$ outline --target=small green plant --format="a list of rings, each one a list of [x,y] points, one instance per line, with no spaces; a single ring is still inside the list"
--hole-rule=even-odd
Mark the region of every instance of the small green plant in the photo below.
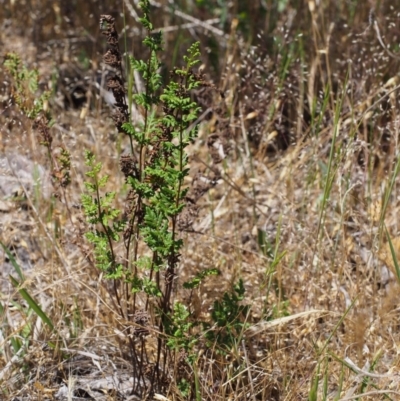
[[[14,86],[12,94],[13,99],[20,109],[33,123],[33,128],[39,135],[39,143],[47,149],[48,158],[50,162],[53,180],[53,184],[56,190],[59,188],[65,189],[70,183],[70,153],[63,147],[59,147],[57,153],[53,146],[53,138],[51,133],[51,129],[53,122],[49,109],[49,100],[52,92],[46,90],[39,94],[39,73],[37,69],[29,69],[26,65],[22,63],[21,59],[16,53],[8,53],[5,57],[4,65],[5,69],[12,77],[14,82]],[[64,192],[64,200],[66,200]]]
[[[206,330],[206,337],[210,346],[217,344],[217,352],[225,353],[229,352],[231,348],[237,346],[244,331],[248,326],[246,322],[249,312],[250,306],[243,304],[245,294],[244,281],[240,279],[233,289],[224,293],[222,299],[214,302],[211,314],[212,319],[216,327],[212,327],[208,322],[203,325]]]
[[[20,57],[14,53],[8,53],[5,57],[4,66],[14,79],[15,87],[13,94],[15,101],[20,108],[30,119],[34,119],[46,109],[46,105],[50,96],[50,91],[45,91],[39,95],[37,93],[38,91],[39,73],[37,69],[28,69],[26,65],[22,64]]]
[[[93,244],[95,265],[103,272],[105,279],[113,281],[114,296],[119,313],[124,320],[132,319],[134,326],[129,333],[129,338],[134,372],[139,379],[133,388],[139,394],[164,390],[166,370],[161,367],[168,366],[174,353],[191,350],[196,341],[189,332],[195,323],[190,321],[187,306],[174,300],[173,288],[183,243],[180,233],[182,225],[180,217],[187,203],[188,188],[184,180],[189,175],[187,148],[196,138],[198,129],[195,123],[200,107],[191,99],[191,92],[203,83],[202,75],[194,72],[194,67],[199,61],[200,52],[198,42],[189,47],[182,67],[172,69],[170,83],[164,84],[161,79],[158,54],[162,49],[162,33],[154,33],[149,14],[149,1],[140,1],[143,16],[140,20],[148,34],[143,42],[148,48],[147,60],[138,60],[129,56],[129,68],[138,72],[145,83],[145,91],[131,96],[137,108],[143,110],[143,124],[131,120],[125,86],[125,81],[114,18],[107,15],[101,16],[100,25],[109,45],[103,60],[117,71],[108,77],[107,86],[113,93],[116,100],[113,117],[117,130],[129,138],[131,153],[121,155],[120,165],[128,190],[123,212],[113,207],[116,191],[106,191],[109,177],[102,173],[102,163],[97,161],[93,153],[86,151],[85,158],[88,168],[86,186],[87,193],[82,195],[82,205],[90,227],[85,236]],[[158,347],[155,358],[148,354],[146,339],[150,332],[150,327],[157,327],[159,334],[157,340]],[[150,371],[150,384],[145,378],[145,373]]]

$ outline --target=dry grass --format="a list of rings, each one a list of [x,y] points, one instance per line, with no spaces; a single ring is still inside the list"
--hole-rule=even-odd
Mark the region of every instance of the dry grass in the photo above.
[[[210,350],[201,350],[196,364],[202,400],[302,400],[313,396],[312,386],[318,376],[315,399],[398,399],[400,393],[399,350],[399,295],[396,269],[384,227],[389,231],[396,255],[400,255],[398,181],[397,172],[399,137],[398,63],[397,51],[400,2],[373,1],[379,35],[368,5],[358,1],[338,4],[328,1],[289,2],[280,13],[273,6],[268,14],[259,1],[255,24],[235,20],[241,2],[234,2],[224,26],[213,25],[225,33],[220,37],[206,26],[196,25],[183,32],[171,30],[166,35],[166,53],[178,58],[186,39],[202,41],[204,62],[211,80],[223,91],[225,96],[198,94],[205,107],[213,110],[203,120],[199,140],[191,150],[193,172],[210,165],[207,137],[215,133],[222,139],[227,156],[221,163],[221,176],[217,185],[199,200],[200,214],[193,233],[187,233],[176,288],[204,268],[219,268],[223,275],[206,281],[193,295],[181,290],[176,296],[191,303],[193,312],[206,319],[214,301],[242,277],[246,288],[246,302],[250,304],[249,328],[227,356],[210,359]],[[67,193],[68,207],[28,188],[23,201],[8,199],[0,216],[0,238],[13,252],[29,277],[25,285],[64,335],[62,342],[49,349],[52,334],[38,323],[23,361],[13,360],[9,338],[1,339],[0,380],[6,399],[54,399],[60,388],[81,389],[101,378],[105,380],[120,371],[119,378],[129,377],[126,338],[119,328],[129,326],[118,318],[106,286],[86,258],[91,249],[80,237],[84,226],[78,205],[84,177],[83,148],[93,149],[112,174],[112,185],[120,189],[124,178],[117,168],[120,152],[127,144],[116,135],[106,103],[93,91],[91,107],[82,119],[80,110],[67,105],[59,75],[95,74],[103,50],[97,27],[98,15],[109,11],[89,1],[65,11],[49,1],[42,9],[37,1],[25,1],[29,14],[14,2],[0,12],[4,26],[0,42],[6,51],[17,51],[28,65],[40,68],[43,86],[57,82],[51,104],[57,117],[53,132],[56,143],[68,149],[73,157],[72,184]],[[1,71],[0,158],[19,155],[48,169],[46,153],[40,146],[29,122],[10,101],[11,80]],[[29,317],[7,306],[18,295],[3,288],[2,299],[14,335]],[[156,10],[158,26],[172,26],[188,22],[160,8]],[[128,48],[140,53],[139,31],[131,29]],[[204,6],[197,17],[203,21],[216,17]],[[166,399],[181,400],[178,389],[171,387]],[[194,15],[195,3],[189,2],[193,8],[181,8],[188,15]],[[127,12],[127,26],[133,26],[133,17]],[[70,355],[74,358],[65,363],[59,355]],[[0,263],[11,269],[5,254]],[[82,16],[94,13],[88,22]],[[119,399],[111,391],[108,399]],[[218,52],[211,46],[219,42]],[[71,332],[74,320],[76,332]]]

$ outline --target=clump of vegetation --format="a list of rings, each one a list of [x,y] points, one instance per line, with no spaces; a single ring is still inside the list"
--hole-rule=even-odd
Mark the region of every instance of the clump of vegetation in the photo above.
[[[202,84],[202,76],[193,71],[200,55],[198,42],[192,45],[184,58],[185,66],[172,70],[171,81],[164,86],[159,73],[160,64],[157,54],[163,50],[161,33],[152,34],[153,27],[150,21],[149,1],[142,1],[140,5],[144,15],[140,20],[149,35],[143,40],[148,48],[148,60],[137,60],[130,56],[130,68],[139,73],[144,82],[145,92],[133,94],[133,102],[144,111],[143,123],[131,122],[121,66],[122,61],[114,19],[107,15],[101,16],[100,23],[103,32],[107,37],[109,48],[104,56],[104,62],[117,70],[107,77],[107,86],[115,98],[113,119],[118,130],[129,137],[130,151],[121,156],[120,165],[127,187],[127,195],[123,213],[112,206],[116,192],[100,193],[107,184],[108,176],[101,176],[101,163],[95,162],[95,156],[90,152],[86,152],[86,163],[89,168],[85,184],[88,192],[81,197],[85,214],[93,229],[85,235],[94,246],[95,264],[113,284],[113,297],[121,318],[134,324],[127,332],[134,374],[138,377],[133,390],[141,396],[145,393],[164,392],[170,376],[167,367],[174,365],[174,357],[168,345],[172,345],[174,352],[178,353],[182,350],[177,337],[183,336],[182,327],[190,328],[189,317],[184,306],[174,301],[173,287],[183,242],[179,235],[179,219],[187,202],[186,198],[188,190],[185,180],[189,173],[186,148],[197,138],[198,125],[192,123],[197,119],[199,107],[191,98],[191,92]],[[157,351],[155,355],[149,354],[147,336],[157,337]],[[118,244],[122,244],[123,253],[119,255],[117,251]],[[157,328],[158,335],[154,336],[153,328]],[[186,345],[195,341],[191,338]],[[190,336],[189,330],[185,335]]]

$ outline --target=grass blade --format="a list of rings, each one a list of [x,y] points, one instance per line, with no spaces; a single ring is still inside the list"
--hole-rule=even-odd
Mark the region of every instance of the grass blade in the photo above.
[[[400,283],[400,269],[397,258],[395,250],[392,242],[388,231],[385,225],[385,229],[386,235],[388,239],[391,254],[395,268],[396,272],[396,277],[399,283]]]
[[[10,280],[12,284],[18,291],[23,298],[28,304],[31,309],[36,313],[39,318],[53,330],[54,330],[54,326],[50,319],[49,318],[34,299],[33,299],[25,289],[19,289],[17,288],[21,285],[20,284],[15,278],[10,275],[9,276]]]
[[[0,241],[0,244],[7,255],[11,263],[19,277],[21,281],[21,282],[25,281],[25,278],[21,269],[18,263],[15,258],[10,251],[3,243],[4,242]]]

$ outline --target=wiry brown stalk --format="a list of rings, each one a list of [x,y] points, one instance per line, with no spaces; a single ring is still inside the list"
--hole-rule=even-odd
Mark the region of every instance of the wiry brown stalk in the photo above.
[[[118,43],[119,39],[115,26],[115,19],[109,15],[102,15],[100,19],[100,25],[103,33],[107,38],[107,42],[109,47],[103,57],[103,61],[112,68],[107,78],[107,89],[113,93],[115,99],[113,119],[118,132],[125,132],[122,125],[130,120],[130,115],[126,99],[126,94],[124,76],[122,66],[122,58]],[[145,342],[144,338],[147,334],[147,330],[144,328],[148,323],[148,316],[146,312],[142,311],[137,311],[136,300],[136,296],[133,297],[133,303],[130,302],[131,296],[131,289],[128,283],[122,284],[124,289],[124,300],[120,297],[117,286],[117,282],[114,279],[114,291],[122,318],[127,319],[133,318],[135,326],[128,336],[130,347],[133,375],[135,379],[133,385],[133,392],[141,393],[140,387],[146,389],[146,381],[144,375],[144,362]],[[126,255],[124,263],[125,267],[129,267],[130,251],[130,247],[135,226],[134,222],[138,212],[140,205],[135,194],[131,190],[126,200],[125,216],[127,216],[128,226],[124,233],[124,240],[126,251]],[[133,144],[132,137],[129,135],[131,150],[131,155],[122,155],[120,162],[121,170],[125,177],[133,176],[137,176],[136,166],[133,156]],[[123,300],[126,304],[126,317],[122,303]],[[136,339],[140,339],[140,343],[139,350],[136,344]],[[137,274],[136,269],[132,274]],[[135,241],[136,247],[137,249],[137,241]],[[143,329],[137,329],[138,326]]]

